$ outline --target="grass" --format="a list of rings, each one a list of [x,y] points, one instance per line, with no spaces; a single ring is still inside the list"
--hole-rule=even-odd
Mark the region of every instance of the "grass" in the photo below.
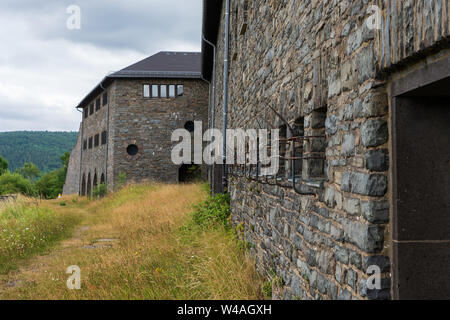
[[[75,214],[59,214],[49,208],[41,207],[24,198],[20,198],[17,200],[3,203],[0,208],[0,274],[4,274],[16,268],[18,263],[22,262],[36,254],[46,252],[59,240],[70,235],[73,228],[79,221],[79,217]]]
[[[4,278],[3,282],[19,281],[21,285],[0,291],[0,299],[150,299],[154,300],[169,299],[264,299],[263,290],[264,281],[255,270],[253,261],[242,248],[229,224],[223,223],[224,201],[219,205],[220,219],[208,219],[203,209],[201,223],[195,220],[202,208],[210,209],[215,203],[205,204],[209,197],[203,185],[196,184],[184,185],[138,185],[126,187],[119,192],[97,201],[88,201],[82,198],[64,199],[66,206],[60,206],[56,201],[50,204],[54,210],[64,212],[83,212],[82,231],[49,255],[40,257],[17,273]],[[66,268],[73,265],[81,267],[82,290],[68,290],[66,286]],[[97,240],[106,238],[119,240],[107,244]],[[85,245],[93,245],[94,249],[86,249]]]

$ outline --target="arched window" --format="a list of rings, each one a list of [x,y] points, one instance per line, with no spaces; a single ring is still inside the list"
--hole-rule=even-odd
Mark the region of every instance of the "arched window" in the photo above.
[[[100,184],[105,184],[105,177],[104,173],[102,173],[100,181]]]
[[[93,184],[93,188],[96,188],[98,184],[97,173],[94,174]]]

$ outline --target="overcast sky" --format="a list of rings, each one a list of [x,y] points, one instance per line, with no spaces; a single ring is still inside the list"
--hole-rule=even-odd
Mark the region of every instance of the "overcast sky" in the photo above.
[[[108,73],[119,70],[159,51],[200,51],[202,0],[1,0],[0,5],[0,41],[2,49],[0,51],[0,131],[31,130],[68,131],[77,131],[82,117],[74,108],[90,90]],[[66,12],[70,5],[77,5],[81,10],[81,30],[71,30],[67,29],[67,20],[72,16]]]

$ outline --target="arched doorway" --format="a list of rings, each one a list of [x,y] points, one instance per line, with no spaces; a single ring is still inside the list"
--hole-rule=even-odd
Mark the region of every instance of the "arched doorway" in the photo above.
[[[97,173],[94,174],[93,183],[93,188],[95,189],[98,185]]]
[[[183,164],[179,169],[179,179],[178,179],[180,183],[188,183],[197,181],[201,180],[202,175],[201,174],[201,168],[199,165],[191,164]]]
[[[90,197],[91,195],[91,175],[89,172],[87,182],[87,193],[86,195]]]
[[[86,196],[86,176],[87,175],[83,174],[82,179],[81,194],[81,196]]]

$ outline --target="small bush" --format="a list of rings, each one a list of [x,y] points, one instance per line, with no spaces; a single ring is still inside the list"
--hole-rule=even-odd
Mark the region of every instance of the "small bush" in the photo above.
[[[121,171],[118,174],[117,178],[117,182],[115,186],[115,189],[118,190],[122,188],[126,183],[127,178],[126,173],[125,173]]]
[[[99,198],[105,197],[107,194],[107,188],[105,184],[103,183],[93,189],[93,193],[94,197]]]
[[[210,226],[216,224],[222,225],[228,228],[232,227],[231,226],[230,221],[231,214],[230,205],[230,198],[229,194],[218,194],[204,202],[194,207],[193,218],[194,223],[201,226]]]

